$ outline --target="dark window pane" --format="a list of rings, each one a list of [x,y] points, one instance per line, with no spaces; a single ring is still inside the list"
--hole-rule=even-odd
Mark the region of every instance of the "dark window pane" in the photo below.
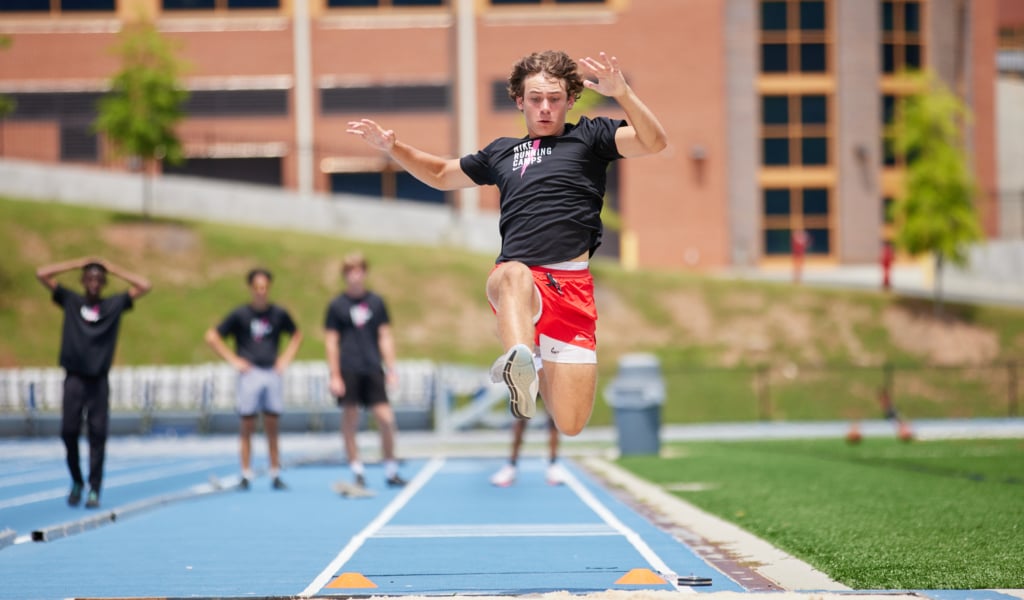
[[[920,5],[915,2],[909,2],[904,5],[904,30],[908,32],[920,32]]]
[[[895,50],[895,44],[883,44],[882,51],[882,63],[884,73],[894,73],[896,69]]]
[[[805,43],[800,45],[800,68],[801,72],[824,72],[826,69],[826,45],[821,43]]]
[[[445,203],[446,199],[444,192],[431,187],[421,182],[406,172],[396,173],[396,196],[401,199],[440,204]]]
[[[790,164],[789,146],[789,142],[788,138],[767,138],[763,140],[763,164],[767,166],[782,166]]]
[[[507,81],[503,80],[494,80],[491,85],[491,109],[497,111],[512,111],[517,110],[516,104],[509,96],[507,90]]]
[[[883,31],[890,32],[894,30],[894,7],[892,1],[884,1],[882,4],[882,25]]]
[[[184,106],[185,113],[195,116],[219,116],[223,117],[244,116],[279,116],[288,114],[288,90],[197,90],[191,92]]]
[[[897,164],[896,155],[892,139],[887,137],[882,140],[882,148],[883,164],[888,167],[894,166]]]
[[[497,5],[506,4],[539,4],[541,0],[491,0],[491,4]]]
[[[321,109],[323,113],[362,112],[368,111],[383,112],[410,112],[420,110],[446,110],[449,105],[449,87],[445,84],[438,85],[406,85],[363,87],[329,88],[321,89]]]
[[[762,72],[767,73],[778,73],[788,71],[787,44],[762,44]]]
[[[883,95],[882,102],[882,124],[885,126],[891,125],[895,116],[896,104],[896,97],[892,95]]]
[[[791,249],[791,236],[792,234],[790,229],[773,229],[764,231],[764,255],[782,255],[789,254]]]
[[[376,172],[370,173],[334,173],[330,175],[331,192],[336,193],[353,194],[381,198],[383,194],[383,186],[382,173]]]
[[[827,189],[821,188],[808,188],[803,191],[803,196],[802,211],[804,215],[827,215],[829,212],[829,194]]]
[[[826,29],[825,22],[825,2],[821,0],[803,0],[800,4],[800,29],[806,31],[821,31]]]
[[[98,137],[93,133],[90,123],[62,123],[60,127],[60,157],[62,161],[87,161],[92,162],[98,160],[99,154]]]
[[[215,9],[215,0],[163,0],[163,10],[192,10]]]
[[[392,6],[440,6],[445,4],[445,0],[392,0]]]
[[[238,157],[236,158],[190,158],[180,165],[163,164],[163,172],[167,174],[177,174],[196,177],[234,181],[279,187],[283,186],[282,158],[278,157],[252,157],[248,158]]]
[[[806,166],[813,166],[828,165],[827,138],[815,137],[810,137],[801,139],[802,157],[802,164]]]
[[[779,125],[788,124],[789,120],[789,105],[787,96],[764,96],[762,100],[762,123],[766,125]]]
[[[921,46],[914,44],[909,44],[905,46],[905,61],[904,68],[912,70],[919,70],[921,67]]]
[[[15,110],[6,117],[15,120],[52,119],[65,120],[72,118],[76,121],[95,118],[97,111],[97,104],[103,93],[95,92],[32,92],[4,94],[15,102]]]
[[[785,31],[787,28],[787,6],[785,1],[766,1],[761,3],[761,29],[764,31]]]
[[[585,3],[594,4],[603,4],[606,0],[555,0],[556,3],[567,4],[587,4]]]
[[[882,201],[882,218],[884,223],[889,224],[893,224],[895,220],[893,212],[894,199],[890,197],[884,197]]]
[[[328,0],[328,7],[359,7],[376,6],[379,4],[378,0]]]
[[[805,96],[801,97],[801,122],[804,124],[826,124],[828,119],[826,97],[822,95],[813,95],[811,96]]]
[[[114,0],[61,0],[60,4],[62,11],[111,11],[115,10],[115,4]]]
[[[809,237],[809,241],[807,249],[807,254],[817,254],[821,255],[830,253],[830,230],[823,228],[810,228],[805,231]]]
[[[0,12],[7,12],[30,11],[37,12],[42,11],[47,13],[50,9],[50,0],[2,0],[0,3]]]
[[[787,216],[791,214],[790,189],[766,189],[764,192],[764,216]]]
[[[231,9],[258,8],[278,8],[280,5],[280,0],[228,0],[228,8]]]

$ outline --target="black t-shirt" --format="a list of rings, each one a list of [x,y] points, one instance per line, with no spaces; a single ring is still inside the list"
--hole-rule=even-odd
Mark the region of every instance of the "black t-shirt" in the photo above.
[[[379,331],[381,326],[391,323],[385,301],[378,294],[368,291],[360,297],[353,297],[343,293],[334,298],[328,306],[325,317],[325,329],[338,331],[340,339],[340,368],[342,373],[353,373],[368,374],[382,371],[384,367],[379,344]]]
[[[615,132],[627,122],[603,117],[591,119],[582,116],[577,124],[567,124],[562,135],[537,138],[499,138],[477,153],[464,156],[460,161],[461,169],[478,185],[496,185],[500,193],[500,230],[502,246],[497,262],[516,260],[531,266],[571,260],[587,250],[591,256],[601,243],[602,227],[600,216],[605,192],[607,166],[621,157],[615,143]]]
[[[127,292],[100,299],[98,303],[88,303],[85,297],[58,284],[52,295],[53,302],[63,308],[64,314],[59,364],[68,372],[88,376],[103,376],[109,372],[113,360],[122,314],[133,307],[133,301]]]
[[[265,310],[257,311],[250,305],[242,305],[232,311],[217,327],[218,333],[225,338],[231,336],[235,337],[237,355],[255,366],[262,368],[272,368],[276,362],[281,334],[286,333],[293,336],[297,328],[289,313],[284,309],[271,303]]]

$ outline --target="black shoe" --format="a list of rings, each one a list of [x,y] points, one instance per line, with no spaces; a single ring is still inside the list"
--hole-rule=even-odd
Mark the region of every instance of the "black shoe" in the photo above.
[[[250,485],[248,478],[242,477],[238,485],[239,490],[246,491],[249,489]]]
[[[357,474],[354,479],[354,484],[361,488],[366,488],[365,477],[361,474]]]
[[[272,486],[271,484],[272,489],[277,490],[287,490],[288,486],[278,477],[274,477],[272,481]]]
[[[99,508],[100,504],[99,499],[99,495],[98,491],[94,489],[90,489],[85,506],[85,508],[90,509],[94,509]]]
[[[395,474],[395,475],[387,479],[386,482],[389,487],[400,487],[405,486],[407,482],[399,474]]]
[[[80,503],[82,495],[83,488],[83,484],[75,482],[72,486],[71,490],[67,498],[67,501],[70,506],[76,506]]]

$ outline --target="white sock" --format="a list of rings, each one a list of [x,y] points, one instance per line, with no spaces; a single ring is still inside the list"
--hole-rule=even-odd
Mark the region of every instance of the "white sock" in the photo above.
[[[350,462],[350,468],[353,473],[357,475],[364,475],[364,466],[362,462],[357,460]]]
[[[398,463],[394,460],[389,460],[385,462],[386,476],[389,478],[396,476],[398,472]]]

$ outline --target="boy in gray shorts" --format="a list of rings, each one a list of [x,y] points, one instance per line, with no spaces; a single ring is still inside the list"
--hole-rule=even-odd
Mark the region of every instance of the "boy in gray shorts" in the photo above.
[[[227,315],[218,326],[207,330],[205,340],[216,353],[239,370],[236,407],[241,419],[240,434],[241,489],[247,489],[253,477],[251,466],[251,435],[255,431],[257,414],[262,412],[264,429],[268,444],[272,488],[280,490],[287,487],[280,477],[280,457],[278,439],[278,419],[284,408],[282,375],[297,353],[302,340],[302,335],[287,310],[268,301],[272,274],[264,269],[254,269],[248,273],[247,280],[251,296],[250,303],[239,306]],[[283,353],[278,353],[281,333],[291,337]],[[235,337],[236,350],[232,351],[224,341],[229,337]]]

